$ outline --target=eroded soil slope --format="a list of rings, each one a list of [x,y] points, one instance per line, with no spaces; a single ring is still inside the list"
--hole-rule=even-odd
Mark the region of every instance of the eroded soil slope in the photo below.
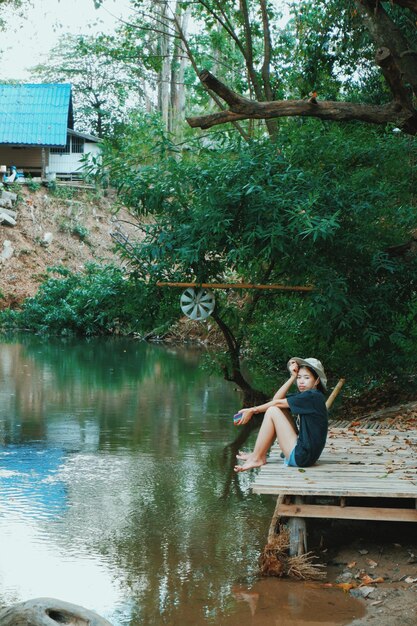
[[[54,194],[45,188],[32,192],[23,186],[19,194],[21,198],[13,209],[17,211],[16,226],[12,227],[0,223],[0,308],[17,307],[26,297],[34,295],[45,276],[48,267],[62,264],[72,270],[79,270],[88,262],[94,261],[100,263],[121,262],[114,249],[114,242],[111,235],[120,225],[119,220],[123,220],[123,229],[132,237],[136,236],[136,229],[128,224],[131,218],[126,210],[122,209],[115,216],[114,209],[114,197],[101,198],[92,191],[75,190],[71,188],[58,188],[58,192]]]

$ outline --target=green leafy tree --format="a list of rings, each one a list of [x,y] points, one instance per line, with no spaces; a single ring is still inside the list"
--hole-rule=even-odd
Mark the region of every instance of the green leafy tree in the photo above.
[[[99,137],[110,135],[117,125],[124,121],[129,110],[143,101],[144,93],[141,87],[141,67],[139,63],[129,64],[117,58],[115,42],[114,37],[105,35],[91,36],[66,34],[49,54],[48,63],[31,68],[33,75],[45,82],[70,82],[73,89],[75,122],[79,130],[93,133]]]
[[[138,56],[154,75],[153,82],[156,103],[168,130],[178,132],[178,121],[183,118],[185,108],[189,109],[197,102],[212,102],[221,107],[221,101],[213,92],[207,91],[199,80],[201,67],[210,66],[241,89],[259,99],[270,99],[275,97],[278,85],[272,68],[277,61],[275,41],[280,31],[277,23],[280,15],[275,8],[275,3],[265,0],[248,0],[220,2],[211,0],[194,2],[175,0],[161,0],[154,2],[147,0],[131,0],[133,14],[119,31],[120,57]],[[241,135],[247,137],[252,134],[252,130],[236,125]],[[267,123],[269,133],[275,132],[276,124],[272,121]],[[147,84],[152,92],[152,80]],[[97,1],[95,6],[100,6],[101,2]]]
[[[291,20],[284,24],[274,2],[266,0],[200,0],[196,2],[131,0],[134,16],[124,30],[126,48],[138,52],[153,68],[158,96],[158,107],[169,131],[174,129],[173,121],[186,106],[189,113],[188,121],[192,127],[207,128],[230,121],[245,139],[256,135],[259,124],[266,124],[269,135],[274,136],[277,131],[277,118],[285,116],[307,116],[333,120],[359,120],[377,124],[394,123],[413,135],[417,128],[414,100],[417,92],[416,50],[417,38],[414,15],[417,11],[415,3],[401,0],[382,2],[375,0],[320,0],[316,3],[309,0],[293,3]],[[175,106],[175,86],[181,86],[181,106]],[[195,27],[187,30],[182,21],[188,15]],[[193,116],[198,106],[207,109],[206,115]],[[188,64],[177,73],[178,66],[185,58]]]
[[[224,334],[227,350],[221,359],[225,377],[244,389],[248,403],[261,397],[243,373],[242,360],[249,353],[264,373],[274,373],[292,353],[325,355],[331,369],[342,374],[347,366],[358,374],[371,371],[401,371],[404,363],[400,356],[407,343],[404,324],[414,305],[416,257],[404,246],[415,223],[415,208],[412,183],[416,147],[398,133],[373,131],[363,126],[348,127],[322,124],[320,135],[313,132],[313,122],[287,124],[279,130],[279,142],[223,140],[223,145],[201,146],[179,158],[177,149],[157,126],[151,143],[147,134],[151,123],[145,120],[136,127],[136,133],[122,142],[125,147],[105,158],[124,202],[139,216],[152,215],[152,219],[142,226],[143,239],[123,248],[123,252],[135,265],[138,275],[154,284],[158,281],[189,282],[245,282],[257,284],[315,285],[311,295],[263,294],[260,290],[233,296],[219,292],[213,318]],[[142,152],[142,145],[149,146],[139,167],[136,155]]]

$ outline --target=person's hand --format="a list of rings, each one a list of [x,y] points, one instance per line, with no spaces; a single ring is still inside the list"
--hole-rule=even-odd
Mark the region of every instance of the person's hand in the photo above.
[[[298,363],[295,362],[297,361],[291,360],[289,364],[289,369],[291,376],[297,376],[299,370],[299,366]]]
[[[254,408],[250,407],[252,408],[247,408],[239,410],[237,414],[237,415],[241,415],[240,419],[235,418],[234,423],[234,424],[238,426],[243,425],[249,422],[252,417],[254,413]]]

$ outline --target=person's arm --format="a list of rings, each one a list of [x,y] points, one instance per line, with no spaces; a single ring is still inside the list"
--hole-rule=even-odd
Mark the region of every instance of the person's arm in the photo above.
[[[280,388],[274,395],[273,400],[274,401],[285,398],[286,395],[292,385],[295,381],[297,377],[298,369],[298,365],[296,364],[296,368],[292,365],[293,361],[290,365],[290,377]],[[277,406],[279,405],[274,405]]]
[[[240,420],[235,421],[235,425],[243,425],[250,421],[254,414],[263,413],[269,408],[274,406],[280,408],[289,408],[289,404],[285,397],[288,391],[296,379],[298,371],[298,366],[293,360],[290,364],[290,377],[280,388],[275,394],[272,400],[264,404],[253,407],[242,409],[237,413],[243,414]]]

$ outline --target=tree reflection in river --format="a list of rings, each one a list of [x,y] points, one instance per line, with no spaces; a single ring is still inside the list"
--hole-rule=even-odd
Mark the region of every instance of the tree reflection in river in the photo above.
[[[250,472],[238,478],[226,471],[223,451],[236,432],[231,417],[240,405],[240,398],[230,385],[199,370],[200,351],[151,346],[134,340],[42,341],[34,336],[3,341],[0,352],[0,480],[0,598],[6,602],[50,595],[97,610],[116,626],[162,624],[238,623],[241,619],[241,596],[232,590],[255,579],[258,553],[264,543],[274,503],[272,499],[250,494]]]

